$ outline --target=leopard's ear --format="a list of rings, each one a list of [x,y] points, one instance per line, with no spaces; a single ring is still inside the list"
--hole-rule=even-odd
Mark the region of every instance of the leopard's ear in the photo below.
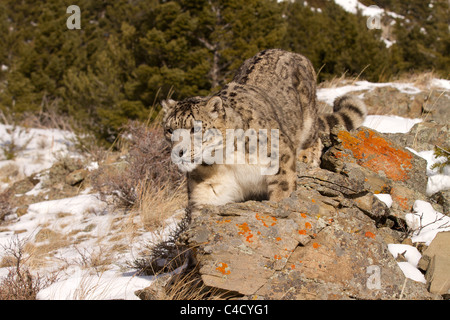
[[[222,100],[220,97],[216,96],[214,96],[207,102],[206,107],[207,112],[208,112],[212,119],[216,119],[219,115],[220,114],[224,112]]]
[[[177,101],[170,99],[166,99],[168,100],[163,100],[161,101],[161,105],[165,114],[167,114],[177,103]]]

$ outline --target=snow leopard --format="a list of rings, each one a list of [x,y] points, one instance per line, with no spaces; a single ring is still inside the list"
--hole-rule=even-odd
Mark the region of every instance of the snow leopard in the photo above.
[[[166,139],[171,142],[174,149],[181,144],[179,137],[174,138],[175,133],[182,129],[190,135],[180,140],[189,140],[194,146],[179,150],[178,167],[187,174],[188,194],[189,204],[193,206],[212,205],[223,205],[227,203],[251,200],[265,200],[278,201],[289,196],[296,188],[296,160],[302,161],[312,166],[319,166],[323,146],[319,136],[320,132],[329,132],[331,128],[339,124],[350,130],[362,125],[367,113],[364,103],[359,99],[350,95],[339,97],[335,100],[332,114],[319,115],[316,97],[316,84],[317,78],[312,63],[303,55],[278,49],[268,49],[257,54],[243,63],[232,80],[215,93],[205,97],[192,97],[179,101],[168,99],[161,102],[164,114],[163,125]],[[237,130],[245,133],[245,148],[239,149],[233,135],[228,141],[234,148],[231,153],[224,151],[227,140],[227,130]],[[261,154],[254,151],[255,145],[249,146],[254,134],[259,141],[265,140],[263,144],[256,146],[267,151],[267,159],[274,160],[263,162]],[[214,156],[220,155],[221,162],[213,162],[201,158],[201,154],[214,149]],[[243,153],[246,161],[242,163],[228,162],[229,157],[235,159]],[[250,155],[256,155],[257,161],[250,163]],[[200,144],[200,148],[195,149],[195,140]],[[183,158],[190,150],[189,157]],[[207,134],[215,131],[216,135]]]

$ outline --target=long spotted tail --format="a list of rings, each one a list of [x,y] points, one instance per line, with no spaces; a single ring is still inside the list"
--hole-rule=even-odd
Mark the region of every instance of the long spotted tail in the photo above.
[[[363,101],[356,97],[351,95],[345,95],[335,99],[332,114],[323,114],[319,116],[319,125],[320,131],[325,133],[329,133],[331,129],[335,126],[340,124],[344,126],[347,130],[351,130],[356,128],[362,125],[367,115],[367,109]]]

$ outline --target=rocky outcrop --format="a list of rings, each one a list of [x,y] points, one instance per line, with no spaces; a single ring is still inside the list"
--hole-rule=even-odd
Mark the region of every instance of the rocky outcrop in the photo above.
[[[393,141],[403,147],[408,147],[413,149],[416,151],[420,151],[433,150],[436,144],[437,145],[443,148],[450,148],[450,125],[446,124],[439,124],[427,122],[422,122],[414,125],[409,132],[405,134],[402,133],[384,134],[389,140]]]
[[[364,93],[364,101],[368,108],[369,114],[390,115],[396,115],[408,118],[424,118],[428,121],[433,121],[439,124],[445,125],[450,122],[450,114],[447,109],[450,103],[450,95],[447,91],[440,89],[420,91],[418,92],[403,92],[396,88],[389,86],[383,86]]]
[[[299,175],[300,188],[288,198],[279,203],[265,202],[251,202],[206,208],[196,217],[183,238],[190,247],[194,248],[203,281],[208,286],[231,291],[250,298],[279,299],[420,299],[436,297],[426,291],[425,285],[406,279],[391,254],[377,225],[381,226],[388,215],[387,207],[369,192],[356,180],[321,169],[314,169]]]
[[[89,172],[88,170],[84,169],[79,169],[69,173],[65,178],[65,181],[67,185],[73,186],[80,183],[88,176]]]
[[[205,286],[249,299],[441,299],[441,291],[428,290],[433,277],[427,285],[406,278],[387,247],[387,243],[400,243],[407,234],[398,230],[403,227],[402,221],[416,199],[424,199],[427,184],[426,161],[412,153],[386,136],[367,128],[360,128],[351,132],[336,127],[325,144],[328,148],[322,158],[322,168],[310,168],[298,162],[298,188],[291,196],[277,203],[269,201],[237,203],[216,207],[207,207],[193,212],[192,221],[187,229],[178,240],[181,246],[190,248],[200,276]],[[390,208],[376,197],[376,193],[389,193],[394,202]],[[428,265],[433,271],[442,269],[443,259],[430,258]]]
[[[359,128],[351,132],[336,128],[331,134],[332,145],[322,158],[322,167],[345,176],[349,176],[363,183],[367,190],[375,194],[390,194],[393,200],[391,211],[391,216],[403,219],[405,214],[411,209],[415,200],[426,200],[427,177],[426,172],[426,160],[414,154],[399,144],[393,141],[383,134],[367,128]]]
[[[68,158],[64,158],[56,163],[50,168],[31,175],[15,182],[3,193],[13,195],[8,198],[8,203],[10,207],[15,209],[15,214],[19,217],[27,214],[28,206],[33,203],[44,201],[52,198],[52,200],[75,196],[89,184],[85,183],[89,176],[89,171],[83,168],[80,160]],[[7,214],[14,214],[12,209]],[[39,191],[34,191],[36,186]]]

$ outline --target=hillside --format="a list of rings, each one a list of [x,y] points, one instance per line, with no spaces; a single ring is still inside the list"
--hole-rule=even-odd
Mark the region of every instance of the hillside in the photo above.
[[[0,165],[0,178],[3,203],[0,228],[0,246],[2,250],[0,266],[1,288],[5,288],[14,277],[15,272],[29,272],[40,279],[40,286],[36,285],[34,295],[39,299],[139,299],[134,293],[155,283],[156,276],[139,274],[139,267],[150,253],[152,246],[166,239],[182,216],[183,209],[186,204],[184,187],[181,180],[181,188],[166,192],[160,187],[168,184],[167,180],[160,185],[154,175],[151,181],[160,189],[142,192],[135,190],[136,204],[130,207],[123,204],[123,192],[132,185],[142,185],[139,180],[123,182],[124,177],[131,178],[123,168],[136,168],[135,157],[139,157],[140,146],[127,144],[125,138],[119,150],[95,157],[76,148],[76,140],[73,132],[51,129],[37,129],[6,125],[0,125],[2,154]],[[428,119],[440,114],[439,109],[448,105],[450,82],[431,78],[427,81],[379,83],[341,79],[321,84],[317,95],[325,111],[336,96],[349,92],[360,95],[369,106],[370,115],[363,125],[387,134],[395,141],[404,141],[411,151],[426,159],[428,164],[421,174],[428,177],[427,189],[431,195],[450,188],[450,172],[447,168],[441,173],[431,168],[432,164],[444,160],[433,156],[434,142],[448,148],[448,122],[444,123],[447,133],[440,137],[441,129]],[[409,242],[393,240],[389,250],[396,256],[398,252],[408,251],[407,260],[399,264],[405,276],[421,283],[427,283],[424,274],[416,268],[422,253],[415,248],[422,242],[429,244],[438,231],[450,230],[445,224],[449,217],[444,215],[439,224],[432,224],[435,213],[431,207],[411,199],[411,207],[398,207],[396,196],[406,197],[407,193],[398,195],[393,193],[377,195],[399,216],[421,214],[424,221],[430,220],[429,231],[415,237],[412,229],[408,234]],[[142,130],[147,134],[153,130],[135,124],[126,135],[141,134],[141,140],[154,138],[153,142],[162,141],[162,136],[143,135]],[[426,114],[411,107],[423,96],[427,96],[435,109]],[[432,129],[425,135],[412,133],[414,125],[425,123]],[[147,165],[152,171],[169,169],[155,169],[162,160],[151,160]],[[449,207],[447,198],[437,206],[448,214]],[[405,222],[411,229],[416,221],[408,218]],[[19,251],[21,262],[20,270],[15,267]],[[403,101],[409,101],[409,108],[402,107]],[[433,92],[438,92],[437,98],[433,98]],[[373,94],[380,98],[374,102]],[[429,198],[430,204],[438,204]],[[11,155],[6,159],[8,149]],[[171,298],[181,298],[175,294]],[[160,149],[151,151],[161,153]],[[142,175],[133,179],[142,179]],[[389,107],[389,112],[382,108]]]
[[[0,102],[0,109],[11,122],[25,121],[31,115],[44,115],[49,112],[70,117],[70,125],[92,133],[105,144],[111,144],[117,136],[121,126],[131,119],[144,121],[155,116],[154,109],[158,110],[160,100],[170,96],[176,99],[209,94],[231,79],[235,71],[244,60],[264,49],[276,47],[301,53],[309,58],[318,72],[319,81],[330,80],[335,76],[345,74],[373,82],[387,82],[406,74],[434,71],[438,78],[447,79],[450,72],[450,58],[448,25],[450,15],[447,0],[413,1],[388,0],[340,1],[282,1],[266,0],[236,1],[122,1],[112,4],[104,2],[79,1],[81,29],[68,29],[66,25],[70,15],[64,0],[45,1],[38,6],[33,2],[5,0],[0,5]],[[373,13],[380,14],[380,28],[367,28],[367,22]],[[377,5],[381,9],[372,10],[370,5]]]
[[[0,5],[0,299],[202,299],[220,297],[226,290],[240,298],[281,298],[421,299],[450,297],[437,283],[448,281],[448,242],[450,199],[449,139],[450,125],[450,13],[448,0],[291,0],[188,0],[77,1],[78,11],[64,0],[30,1],[1,0]],[[322,167],[307,173],[298,172],[298,189],[282,205],[268,201],[238,204],[204,210],[201,219],[191,219],[187,205],[186,179],[171,160],[171,152],[161,129],[161,100],[212,95],[230,80],[244,60],[267,48],[278,48],[306,55],[317,72],[319,111],[331,113],[334,98],[350,92],[364,100],[370,112],[362,128],[354,132],[334,131],[326,138]],[[392,282],[382,280],[389,290],[373,291],[365,284],[367,262],[378,260]],[[352,278],[344,271],[356,270]],[[375,249],[369,252],[358,251],[367,247]],[[324,272],[325,266],[337,272]],[[197,253],[185,249],[195,246]],[[295,278],[300,285],[289,282]]]

